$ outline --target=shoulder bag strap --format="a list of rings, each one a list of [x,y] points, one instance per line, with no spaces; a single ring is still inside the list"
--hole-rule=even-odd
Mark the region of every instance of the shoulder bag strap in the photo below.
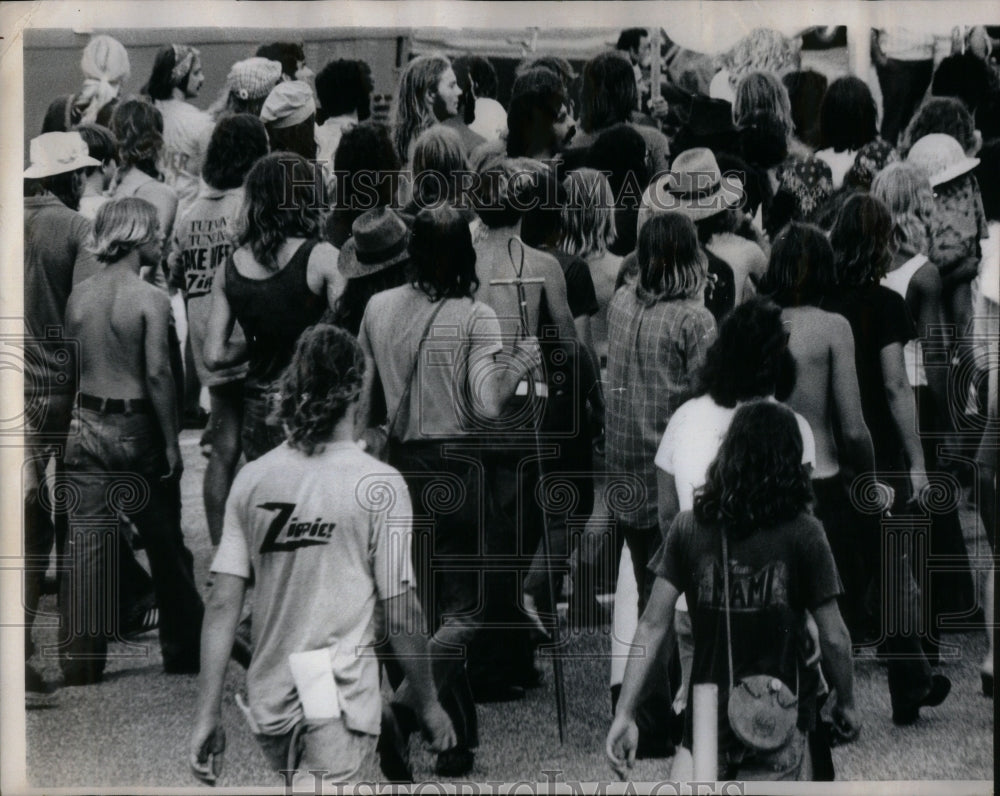
[[[403,410],[409,401],[413,380],[419,361],[421,348],[429,333],[435,319],[447,300],[446,298],[441,298],[429,317],[417,346],[417,350],[410,369],[402,396],[388,425],[388,438],[392,439],[396,424]]]
[[[722,541],[724,596],[724,603],[726,623],[727,653],[730,693],[733,690],[734,681],[731,630],[729,591],[727,534],[725,528],[720,526]],[[795,695],[798,699],[799,687],[799,678],[798,655],[794,662],[795,668],[796,682]]]

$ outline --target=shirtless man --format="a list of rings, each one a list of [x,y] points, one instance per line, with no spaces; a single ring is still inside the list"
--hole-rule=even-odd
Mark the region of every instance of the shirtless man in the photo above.
[[[537,335],[543,344],[576,345],[576,329],[568,301],[565,275],[555,257],[523,244],[519,237],[522,212],[537,198],[538,171],[548,168],[538,161],[505,159],[489,162],[481,173],[477,210],[484,225],[475,237],[476,269],[480,284],[475,298],[495,310],[506,351],[522,336],[519,291],[513,282],[519,275],[524,281],[525,312],[528,335]],[[516,522],[516,527],[491,528],[484,541],[490,554],[524,557],[523,573],[527,574],[533,553],[541,538],[543,520],[537,500],[519,500],[519,492],[532,496],[536,477],[525,470],[521,461],[535,458],[535,430],[544,437],[546,427],[541,413],[526,407],[521,401],[547,394],[544,373],[534,376],[534,387],[523,381],[504,413],[512,426],[503,429],[505,442],[522,444],[520,448],[492,452],[487,458],[503,507],[500,512]],[[471,672],[474,688],[491,691],[537,685],[538,679],[532,660],[532,645],[527,639],[513,640],[519,631],[502,631],[508,635],[507,643],[499,642],[490,662],[483,662],[489,686],[477,685],[474,665]],[[486,611],[499,621],[539,629],[533,598],[524,599],[525,611],[509,605],[488,606]],[[593,363],[589,356],[577,357],[581,385],[594,383]],[[487,594],[503,594],[503,599],[514,592],[507,573],[497,573],[492,577],[498,585]],[[523,586],[517,585],[517,593],[523,594]],[[555,330],[552,337],[543,330]]]
[[[824,277],[833,271],[833,251],[820,229],[796,222],[780,234],[773,247],[768,270],[761,283],[760,293],[769,295],[783,308],[782,317],[789,337],[788,346],[797,364],[797,380],[785,403],[809,422],[815,439],[815,462],[812,478],[817,514],[826,530],[845,589],[841,599],[844,616],[853,637],[857,641],[864,614],[865,563],[866,547],[876,537],[853,509],[849,491],[858,476],[875,472],[874,451],[871,437],[863,417],[855,361],[853,332],[844,317],[811,305],[819,296]],[[888,487],[884,486],[886,505],[892,505]]]
[[[138,529],[148,553],[157,600],[161,610],[160,641],[166,673],[197,673],[199,666],[199,643],[203,606],[194,583],[191,553],[186,549],[181,529],[179,479],[183,467],[178,442],[177,407],[168,349],[169,301],[164,292],[140,279],[139,268],[160,258],[161,240],[155,207],[142,199],[126,198],[106,203],[98,212],[94,225],[95,253],[105,269],[79,284],[70,295],[66,315],[67,335],[79,341],[81,361],[78,406],[74,411],[65,466],[79,500],[74,516],[90,521],[70,528],[71,575],[63,579],[60,607],[69,638],[60,648],[60,663],[68,686],[96,682],[102,678],[108,641],[120,632],[101,604],[116,592],[113,582],[117,544],[113,534],[93,531],[94,519],[118,526],[118,513],[126,513]],[[97,616],[95,628],[79,618]]]

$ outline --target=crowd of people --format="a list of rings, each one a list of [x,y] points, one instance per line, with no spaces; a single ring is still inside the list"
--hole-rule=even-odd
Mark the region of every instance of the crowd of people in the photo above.
[[[206,111],[194,104],[205,81],[198,48],[174,43],[159,49],[146,84],[129,94],[130,56],[117,39],[96,34],[82,53],[83,89],[52,101],[24,172],[24,260],[29,478],[24,497],[27,706],[53,702],[57,687],[101,682],[112,643],[158,630],[165,674],[201,674],[189,765],[200,781],[218,782],[226,743],[220,708],[229,660],[246,666],[246,696],[236,700],[275,771],[324,772],[334,781],[409,780],[408,738],[421,730],[436,755],[437,776],[469,776],[482,743],[476,704],[516,700],[543,682],[536,649],[561,634],[556,603],[567,597],[570,629],[607,622],[597,591],[615,588],[608,760],[623,775],[636,757],[674,757],[673,779],[690,779],[695,685],[719,685],[718,770],[721,779],[833,779],[830,745],[856,740],[866,717],[853,698],[852,652],[864,646],[886,660],[893,723],[908,726],[947,698],[952,684],[937,668],[943,615],[975,616],[979,602],[958,511],[964,487],[973,486],[991,545],[996,533],[998,270],[1000,263],[1000,72],[992,52],[996,29],[956,29],[951,54],[927,67],[917,37],[900,30],[872,32],[881,102],[863,79],[802,69],[801,39],[757,29],[719,57],[696,53],[637,28],[581,65],[537,53],[518,65],[509,96],[500,96],[495,66],[479,55],[420,54],[404,65],[388,124],[372,119],[372,72],[362,60],[333,59],[314,75],[300,43],[270,43],[230,68],[223,93]],[[199,586],[181,522],[179,429],[205,424],[204,530],[214,550],[209,587]],[[33,664],[33,626],[53,549],[68,563],[57,577],[61,682],[47,681]],[[746,716],[767,701],[788,729],[777,739],[747,730]],[[610,530],[595,550],[586,522],[603,505]],[[615,584],[599,583],[601,555],[619,572]],[[982,690],[993,695],[992,631]],[[753,692],[755,676],[766,674],[774,699]],[[992,625],[992,571],[984,619]]]

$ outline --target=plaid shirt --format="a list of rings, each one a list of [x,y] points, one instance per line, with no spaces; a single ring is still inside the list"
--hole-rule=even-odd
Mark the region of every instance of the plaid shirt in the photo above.
[[[645,488],[645,497],[628,503],[609,499],[609,508],[617,520],[638,528],[654,527],[657,523],[657,493],[654,460],[657,449],[671,415],[693,393],[695,377],[716,334],[715,320],[699,299],[664,301],[646,309],[638,300],[633,286],[618,289],[609,304],[608,317],[609,344],[607,377],[606,444],[608,469],[614,473],[628,473],[640,477]]]

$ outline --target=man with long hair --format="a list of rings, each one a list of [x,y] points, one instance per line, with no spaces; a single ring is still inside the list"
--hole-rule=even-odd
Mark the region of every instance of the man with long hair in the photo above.
[[[457,116],[462,92],[449,60],[442,55],[418,56],[407,64],[402,76],[392,115],[393,142],[400,160],[408,164],[412,159],[412,149],[420,133],[435,124]]]
[[[814,724],[816,692],[799,651],[800,635],[807,609],[815,617],[823,659],[837,698],[833,717],[845,740],[857,735],[858,720],[854,705],[850,639],[835,600],[841,588],[833,558],[820,523],[808,513],[812,497],[808,467],[803,465],[803,440],[794,413],[773,401],[752,401],[737,410],[701,491],[694,497],[693,510],[678,514],[650,567],[657,577],[634,639],[618,706],[606,743],[606,753],[614,769],[622,776],[635,760],[638,734],[634,716],[644,682],[650,677],[656,658],[643,652],[660,648],[671,634],[675,605],[682,592],[688,598],[694,636],[692,684],[713,683],[719,688],[718,735],[718,769],[720,779],[763,780],[807,780],[810,770],[806,736]],[[795,727],[781,748],[768,753],[752,749],[734,734],[725,708],[733,682],[752,674],[767,675],[795,688],[798,706]],[[693,741],[693,711],[686,712],[685,746]]]
[[[176,396],[171,371],[168,338],[170,311],[167,294],[138,277],[141,266],[158,257],[162,246],[155,207],[141,198],[111,200],[98,211],[94,226],[94,253],[105,269],[75,286],[66,307],[66,335],[80,342],[80,380],[65,458],[68,477],[80,499],[70,531],[71,572],[61,581],[60,608],[67,636],[58,653],[66,684],[89,684],[102,680],[108,641],[122,637],[117,617],[124,615],[124,589],[111,589],[119,561],[115,535],[95,531],[94,525],[117,525],[124,514],[135,524],[148,553],[160,618],[160,642],[165,673],[196,674],[199,664],[199,638],[203,607],[194,582],[192,555],[185,545],[181,525],[180,478],[183,466],[178,440]],[[117,591],[120,604],[107,604]],[[135,494],[127,498],[123,484]]]
[[[313,770],[336,782],[353,782],[372,777],[381,715],[377,658],[374,653],[376,609],[384,612],[388,636],[407,677],[404,694],[396,695],[420,716],[432,746],[441,751],[454,745],[454,729],[434,694],[427,651],[421,608],[415,594],[410,549],[412,514],[407,486],[398,472],[360,450],[354,440],[355,416],[366,370],[365,357],[356,339],[344,331],[322,323],[304,331],[281,381],[277,415],[288,433],[286,442],[245,467],[238,476],[228,500],[222,541],[212,566],[215,581],[204,628],[199,706],[190,743],[190,764],[195,777],[212,785],[218,779],[225,742],[220,720],[225,673],[251,572],[256,575],[253,623],[256,643],[248,675],[248,718],[267,760],[276,771],[300,771],[295,781],[312,782]],[[308,665],[313,675],[309,689],[298,674]],[[339,708],[329,713],[330,701]]]
[[[788,346],[797,366],[791,392],[783,399],[791,409],[805,416],[813,431],[817,453],[812,474],[816,514],[824,526],[845,589],[840,602],[846,623],[856,641],[861,641],[865,612],[865,561],[871,537],[870,523],[856,514],[849,498],[851,485],[857,477],[874,472],[874,453],[870,434],[864,418],[854,361],[854,336],[845,318],[816,306],[833,281],[833,250],[820,228],[796,222],[786,227],[774,241],[769,266],[759,288],[782,308],[782,319],[788,334]]]
[[[487,555],[503,552],[493,539],[509,527],[496,493],[503,487],[489,468],[489,433],[523,376],[538,366],[538,346],[532,337],[504,350],[496,312],[478,299],[477,255],[466,219],[452,207],[445,205],[418,212],[409,244],[412,278],[407,284],[375,294],[368,302],[358,338],[371,365],[359,418],[359,429],[377,426],[384,418],[388,431],[388,460],[406,477],[414,502],[414,513],[424,527],[430,523],[430,540],[414,540],[417,582],[432,618],[435,684],[456,728],[457,745],[438,756],[436,772],[443,776],[464,776],[472,769],[478,738],[477,715],[464,660],[447,652],[464,646],[470,656],[482,646],[480,632],[490,606],[493,577],[485,578]],[[443,490],[461,498],[455,501],[440,499]],[[377,394],[384,398],[384,412],[377,412]],[[403,715],[403,730],[413,725]]]
[[[891,262],[892,219],[883,202],[861,193],[850,198],[841,209],[831,233],[836,287],[822,297],[821,306],[847,318],[855,338],[855,361],[865,422],[872,434],[877,472],[896,491],[891,513],[897,518],[896,528],[879,526],[875,537],[880,548],[869,564],[869,576],[877,588],[888,571],[899,573],[884,590],[880,605],[896,604],[897,615],[890,619],[897,627],[882,625],[874,629],[883,651],[889,655],[888,680],[894,724],[907,725],[918,721],[920,707],[935,707],[945,700],[952,686],[946,675],[933,674],[923,649],[921,596],[906,544],[896,538],[899,518],[914,517],[913,534],[923,524],[928,480],[923,450],[917,430],[914,396],[907,377],[903,351],[904,345],[917,335],[903,298],[880,282]],[[900,624],[901,611],[906,611],[915,621]]]

